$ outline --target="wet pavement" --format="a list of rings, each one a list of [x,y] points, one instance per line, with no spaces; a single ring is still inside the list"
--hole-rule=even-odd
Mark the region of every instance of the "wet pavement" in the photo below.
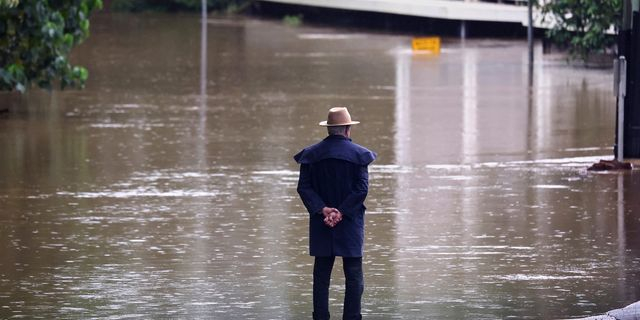
[[[371,167],[366,230],[364,314],[368,319],[545,319],[595,315],[640,300],[640,201],[635,195],[640,187],[639,173],[587,173],[587,166],[612,154],[615,114],[611,71],[571,68],[560,59],[545,57],[536,64],[532,90],[528,85],[526,41],[444,39],[440,55],[410,54],[410,37],[306,26],[293,29],[278,22],[239,18],[210,18],[202,41],[199,15],[98,15],[92,21],[92,37],[74,52],[73,60],[90,68],[91,76],[86,90],[48,93],[35,90],[22,100],[4,95],[14,110],[0,119],[0,318],[304,319],[311,314],[311,259],[307,254],[307,215],[295,191],[298,168],[291,158],[299,149],[322,138],[325,133],[318,125],[330,106],[347,105],[360,125],[354,128],[353,140],[378,152],[379,158]],[[339,267],[333,277],[331,311],[340,317],[343,278]],[[206,61],[200,62],[203,41]]]

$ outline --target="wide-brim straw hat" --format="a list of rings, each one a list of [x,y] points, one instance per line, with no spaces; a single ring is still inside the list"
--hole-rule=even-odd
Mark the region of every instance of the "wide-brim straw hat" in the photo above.
[[[339,126],[354,125],[360,123],[359,121],[352,121],[351,117],[346,107],[335,107],[330,109],[328,115],[327,120],[319,123],[320,126],[332,127],[333,126]]]

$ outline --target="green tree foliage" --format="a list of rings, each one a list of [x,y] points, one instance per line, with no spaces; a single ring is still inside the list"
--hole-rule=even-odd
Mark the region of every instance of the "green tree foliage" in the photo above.
[[[561,46],[568,47],[572,56],[586,60],[589,55],[596,53],[603,53],[615,43],[615,37],[605,33],[612,26],[617,27],[620,22],[622,10],[622,0],[551,0],[542,4],[541,8],[547,19],[551,19],[554,28],[547,31],[547,36]]]
[[[42,88],[51,89],[57,80],[61,89],[68,87],[83,87],[89,72],[82,66],[72,66],[68,60],[68,56],[72,48],[88,37],[89,33],[89,16],[93,11],[102,7],[102,0],[0,0],[0,90],[7,91],[15,90],[24,92],[33,82]]]
[[[136,12],[149,10],[162,11],[181,11],[179,10],[193,11],[200,10],[201,6],[201,0],[112,0],[112,9],[122,11],[129,11]],[[249,3],[251,0],[207,0],[207,9],[215,11],[224,11],[231,12],[239,10]]]
[[[0,7],[16,7],[19,2],[19,0],[0,0]]]

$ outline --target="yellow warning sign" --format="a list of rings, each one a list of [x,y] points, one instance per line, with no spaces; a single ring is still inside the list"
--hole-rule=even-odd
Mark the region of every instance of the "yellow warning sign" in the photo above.
[[[413,51],[430,51],[434,53],[440,53],[440,37],[422,37],[420,38],[413,38],[412,45]]]

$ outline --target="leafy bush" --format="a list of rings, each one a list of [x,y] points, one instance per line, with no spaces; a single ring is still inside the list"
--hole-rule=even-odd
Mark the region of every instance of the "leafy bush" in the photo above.
[[[285,15],[283,18],[283,23],[290,26],[296,27],[301,25],[303,21],[303,15],[301,14],[297,14],[299,15]]]
[[[61,90],[67,87],[83,87],[89,73],[83,66],[72,66],[68,60],[68,55],[72,48],[88,37],[89,33],[89,16],[95,10],[101,8],[102,4],[101,0],[66,0],[50,1],[28,0],[0,0],[0,90],[9,91],[15,90],[23,92],[34,82],[40,87],[50,89],[55,81],[59,81]]]

